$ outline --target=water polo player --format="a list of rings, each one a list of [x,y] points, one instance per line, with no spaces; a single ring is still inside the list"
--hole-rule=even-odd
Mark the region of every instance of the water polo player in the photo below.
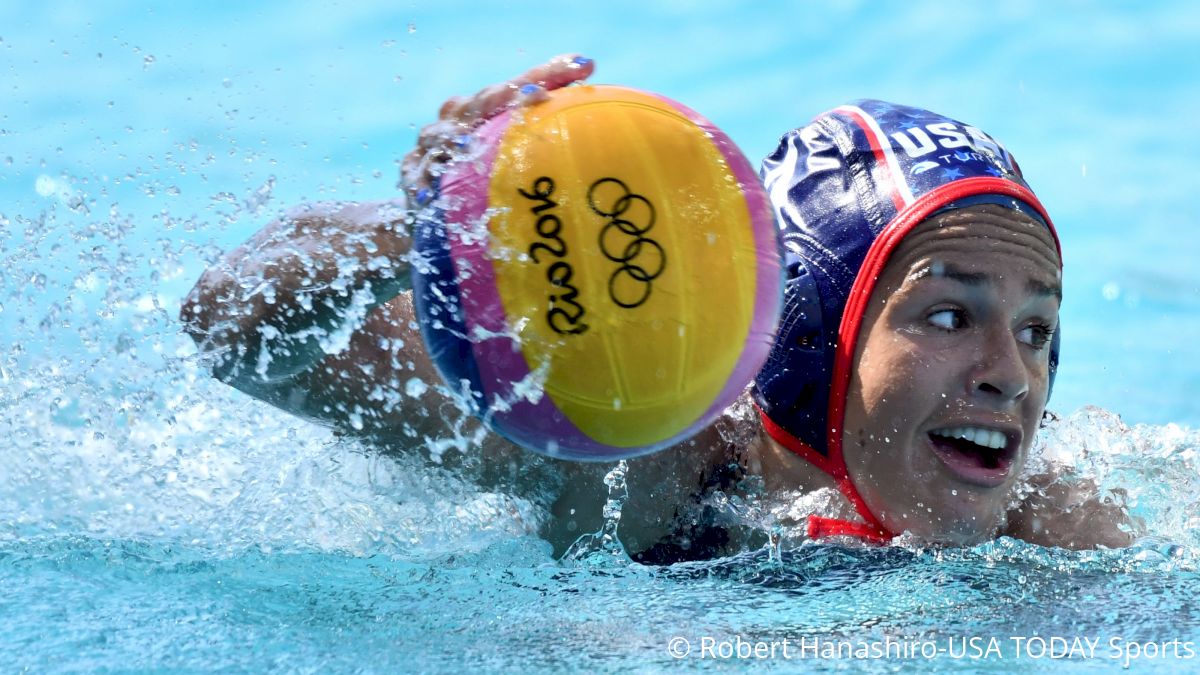
[[[1003,532],[1043,544],[1081,548],[1129,543],[1122,509],[1097,499],[1087,485],[1068,485],[1050,476],[1035,477],[1023,500],[1014,495],[1050,392],[1057,355],[1061,259],[1053,224],[1005,148],[976,128],[923,110],[868,101],[832,110],[786,136],[764,164],[763,177],[786,241],[788,272],[784,316],[770,359],[754,383],[754,415],[731,413],[687,442],[629,463],[628,489],[618,535],[636,560],[659,563],[727,554],[763,538],[763,523],[731,522],[711,498],[717,493],[754,498],[784,521],[806,522],[810,537],[845,535],[882,542],[906,531],[921,541],[969,545]],[[465,433],[448,397],[422,344],[406,285],[406,205],[398,201],[303,207],[272,223],[205,272],[182,309],[182,320],[203,351],[213,354],[215,377],[281,408],[398,446],[421,447],[433,439],[475,439],[464,451],[500,472],[520,477],[522,462],[552,465],[557,485],[545,534],[558,551],[602,524],[606,466],[534,458],[476,426]],[[591,75],[591,61],[565,56],[470,98],[450,99],[404,163],[405,190],[420,205],[433,198],[439,168],[480,120]]]

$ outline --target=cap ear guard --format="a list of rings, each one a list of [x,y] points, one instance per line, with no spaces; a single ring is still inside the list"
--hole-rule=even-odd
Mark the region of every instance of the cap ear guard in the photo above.
[[[823,317],[820,290],[814,275],[809,272],[800,256],[786,249],[787,279],[784,291],[784,306],[778,334],[767,361],[755,379],[754,393],[757,404],[765,414],[822,455],[828,455],[825,430],[836,335],[828,333],[829,327],[837,328],[840,317]]]

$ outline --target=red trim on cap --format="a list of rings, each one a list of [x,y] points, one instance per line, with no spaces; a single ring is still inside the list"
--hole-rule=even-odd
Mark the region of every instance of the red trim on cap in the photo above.
[[[880,183],[891,186],[890,195],[898,212],[905,208],[906,204],[904,197],[897,188],[897,177],[892,175],[891,167],[882,145],[883,141],[877,136],[874,130],[866,120],[863,115],[847,105],[834,110],[833,112],[844,114],[851,118],[862,130],[867,139],[876,161],[876,165],[884,175],[884,180]],[[904,180],[902,174],[899,179]],[[890,147],[891,142],[887,141]]]
[[[761,408],[756,405],[764,429],[772,439],[834,478],[838,490],[850,501],[854,508],[867,522],[854,524],[847,521],[835,521],[831,519],[822,519],[825,521],[842,523],[864,529],[889,541],[893,536],[872,513],[850,479],[844,462],[835,463],[772,421]],[[810,532],[812,527],[810,519]]]
[[[755,403],[755,407],[758,412],[764,428],[770,437],[791,451],[826,473],[839,480],[846,477],[844,464],[840,466],[833,465],[826,456],[820,453],[778,425]]]

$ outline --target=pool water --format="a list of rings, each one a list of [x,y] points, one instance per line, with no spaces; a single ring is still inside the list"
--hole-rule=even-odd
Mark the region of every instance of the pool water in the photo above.
[[[799,671],[1045,670],[1179,672],[1200,664],[1198,566],[1200,519],[1200,275],[1193,157],[1200,153],[1195,59],[1200,13],[1186,3],[1106,7],[1009,3],[997,8],[839,2],[819,6],[611,3],[562,10],[455,3],[260,3],[248,7],[52,2],[0,6],[0,383],[0,652],[10,667],[35,671],[532,671],[768,667]],[[1066,253],[1063,361],[1051,406],[1061,417],[1042,433],[1040,452],[1095,480],[1105,495],[1123,502],[1150,534],[1126,551],[1066,552],[1004,539],[964,551],[800,545],[786,531],[773,531],[777,545],[706,563],[644,568],[600,544],[561,562],[535,534],[547,516],[536,498],[489,491],[422,459],[389,454],[259,404],[209,378],[175,318],[181,299],[207,265],[290,205],[305,201],[387,198],[395,193],[396,163],[446,95],[467,92],[568,50],[595,57],[599,80],[659,91],[708,115],[755,160],[786,130],[847,99],[870,96],[927,107],[977,124],[1008,144],[1056,220]],[[820,645],[852,653],[823,656]]]
[[[1189,665],[1185,648],[1162,648],[1163,639],[1196,642],[1195,574],[1172,548],[1073,556],[1005,539],[973,550],[941,553],[809,546],[774,559],[764,553],[664,569],[571,569],[550,563],[536,540],[514,539],[481,550],[412,560],[401,557],[243,551],[221,556],[185,545],[64,537],[3,547],[5,607],[23,620],[4,629],[3,638],[17,665],[35,670],[286,670],[458,671],[466,665],[486,671],[589,669],[654,670],[685,665],[740,664],[721,643],[777,643],[776,653],[763,664],[813,671],[844,669],[866,672],[968,667],[979,672],[1007,672],[1036,665],[1075,673],[1130,664],[1140,671],[1178,672]],[[887,644],[896,644],[889,658],[824,658],[820,644]],[[1099,642],[1097,647],[1067,656],[1050,638]],[[688,639],[693,652],[677,660],[668,649],[672,638]],[[1000,653],[983,653],[994,638]]]

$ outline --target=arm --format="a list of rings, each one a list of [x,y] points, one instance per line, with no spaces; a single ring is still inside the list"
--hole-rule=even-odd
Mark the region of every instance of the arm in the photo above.
[[[405,388],[414,377],[431,384],[438,381],[436,370],[424,352],[408,292],[402,292],[408,284],[409,267],[406,258],[410,243],[405,233],[403,201],[345,205],[312,205],[291,211],[230,252],[204,273],[185,301],[180,314],[185,328],[211,362],[215,378],[284,410],[351,431],[415,437],[445,435],[434,421],[450,416],[430,414],[451,403],[431,387]]]
[[[204,273],[185,301],[180,315],[186,330],[205,352],[214,355],[214,376],[251,394],[311,369],[329,353],[338,351],[339,330],[354,332],[376,308],[396,297],[408,284],[409,266],[406,259],[410,244],[403,224],[406,213],[402,201],[347,205],[316,205],[297,208],[259,231],[247,242],[231,251]]]

